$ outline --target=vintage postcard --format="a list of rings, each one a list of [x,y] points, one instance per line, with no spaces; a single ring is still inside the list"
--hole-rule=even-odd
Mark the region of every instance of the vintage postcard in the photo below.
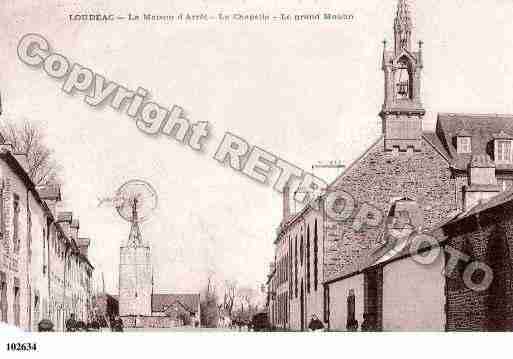
[[[287,336],[287,332],[318,332],[327,337],[346,338],[361,332],[508,332],[513,330],[513,106],[510,94],[513,87],[513,2],[494,0],[458,1],[424,0],[198,0],[194,1],[34,0],[0,0],[0,338],[5,339],[1,353],[40,352],[40,346],[52,337],[80,338],[82,344],[105,336],[128,342],[153,337],[220,334],[222,338]]]

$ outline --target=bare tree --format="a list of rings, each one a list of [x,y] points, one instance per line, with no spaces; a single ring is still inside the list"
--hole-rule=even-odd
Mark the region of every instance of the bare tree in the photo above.
[[[45,144],[45,129],[43,123],[26,120],[14,121],[4,119],[0,124],[0,131],[3,137],[4,142],[12,145],[15,153],[22,153],[27,155],[28,163],[28,174],[35,185],[55,184],[61,182],[61,168],[53,157],[53,151]]]
[[[232,319],[232,315],[236,298],[237,296],[237,282],[234,280],[228,280],[226,281],[225,282],[225,291],[223,301],[222,308],[227,315]]]
[[[213,328],[217,327],[219,315],[218,300],[216,292],[213,273],[209,273],[207,280],[207,284],[205,288],[204,292],[202,296],[201,307],[201,322],[202,326],[209,328]]]
[[[258,291],[252,288],[248,287],[243,287],[238,290],[239,295],[239,299],[241,307],[241,311],[246,319],[249,320],[258,310],[258,302],[257,304],[258,296]]]

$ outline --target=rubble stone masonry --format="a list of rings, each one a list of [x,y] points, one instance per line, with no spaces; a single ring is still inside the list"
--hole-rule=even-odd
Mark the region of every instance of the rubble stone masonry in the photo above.
[[[384,151],[384,143],[382,138],[374,144],[371,148],[331,185],[330,190],[342,190],[352,195],[356,202],[356,209],[353,216],[358,212],[358,208],[364,203],[371,204],[381,211],[385,219],[392,200],[405,197],[417,202],[422,209],[424,228],[430,228],[448,217],[450,213],[461,207],[456,180],[452,178],[448,161],[423,137],[421,151],[397,152]],[[381,230],[381,225],[356,231],[352,227],[352,220],[339,223],[328,218],[326,225],[325,250],[325,281],[336,278],[355,258],[361,258],[375,248],[378,243]]]
[[[448,241],[447,245],[464,253],[470,257],[469,262],[460,261],[458,265],[447,278],[445,291],[447,300],[446,306],[447,324],[446,329],[450,331],[513,331],[513,219],[510,214],[513,210],[513,204],[509,202],[502,205],[462,220],[447,228]],[[483,262],[492,268],[493,280],[489,288],[484,291],[473,291],[465,286],[462,275],[466,266],[473,261]],[[477,284],[480,280],[478,271],[473,279]]]

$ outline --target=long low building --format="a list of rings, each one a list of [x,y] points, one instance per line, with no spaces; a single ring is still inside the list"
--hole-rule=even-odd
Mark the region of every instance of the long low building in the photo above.
[[[88,322],[91,303],[91,282],[93,267],[88,258],[89,239],[78,237],[79,222],[70,212],[58,212],[62,195],[58,186],[48,186],[36,187],[28,175],[27,155],[14,153],[13,147],[6,143],[0,143],[0,320],[28,331],[36,331],[41,320],[50,319],[54,325],[54,330],[65,330],[65,321],[73,312],[80,321]]]

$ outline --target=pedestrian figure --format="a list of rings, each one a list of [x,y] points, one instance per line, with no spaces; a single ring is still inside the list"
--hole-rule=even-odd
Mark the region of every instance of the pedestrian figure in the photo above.
[[[111,326],[111,330],[114,332],[123,332],[123,322],[119,315],[116,315],[115,319],[113,321]]]
[[[314,313],[311,317],[310,324],[309,322],[308,328],[312,331],[322,330],[324,329],[324,325],[318,318]]]
[[[84,322],[82,321],[78,321],[76,324],[76,330],[74,331],[86,331],[87,328]]]
[[[66,326],[66,331],[70,332],[74,332],[77,331],[77,324],[74,313],[70,313],[70,319],[69,317],[65,324]]]
[[[53,332],[54,324],[48,319],[42,319],[38,324],[38,331],[41,332]]]
[[[94,319],[90,322],[89,322],[87,327],[88,331],[99,331],[100,327],[100,326],[97,320],[95,319]]]
[[[353,289],[349,289],[349,294],[347,298],[347,314],[348,312],[347,318],[346,329],[349,331],[353,331],[353,332],[358,330],[358,326],[359,324],[357,318],[356,320],[355,298],[355,294]]]

